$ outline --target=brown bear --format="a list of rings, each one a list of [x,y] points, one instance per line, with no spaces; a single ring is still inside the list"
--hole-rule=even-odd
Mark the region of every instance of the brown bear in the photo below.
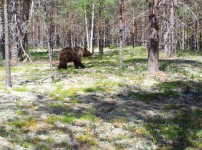
[[[67,63],[69,62],[73,62],[76,69],[78,69],[79,66],[83,68],[85,68],[85,67],[81,62],[83,57],[87,57],[92,55],[90,51],[85,48],[84,49],[78,46],[77,46],[73,48],[69,47],[63,48],[59,53],[59,64],[58,69],[67,69]]]

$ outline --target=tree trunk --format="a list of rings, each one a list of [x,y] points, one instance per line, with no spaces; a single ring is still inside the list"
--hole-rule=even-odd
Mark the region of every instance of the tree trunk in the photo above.
[[[55,47],[58,48],[59,48],[60,43],[59,40],[60,42],[60,37],[58,32],[57,25],[56,27],[55,31],[56,29],[55,38]]]
[[[35,51],[36,42],[35,35],[36,37],[35,28],[35,17],[33,17],[33,48]]]
[[[172,0],[171,8],[170,19],[170,26],[171,30],[170,28],[171,32],[171,42],[170,46],[169,53],[168,57],[171,58],[174,56],[175,49],[174,45],[175,37],[174,33],[175,33],[174,27],[175,23],[175,4],[174,0]]]
[[[52,5],[52,11],[50,12],[50,29],[49,29],[49,37],[48,36],[46,36],[48,41],[49,40],[49,43],[46,44],[50,44],[50,47],[52,49],[52,52],[53,52],[53,5]],[[49,45],[47,45],[49,47]],[[46,19],[47,19],[47,18]],[[47,21],[47,20],[46,20]]]
[[[44,19],[45,18],[41,17],[39,22],[38,29],[38,38],[40,45],[41,49],[45,48],[44,47],[44,25],[43,21],[44,23]]]
[[[185,32],[184,30],[185,34],[185,48],[188,49],[188,27],[185,27]],[[187,26],[187,18],[185,16],[185,23]],[[184,0],[184,3],[187,4],[188,2],[188,0]]]
[[[185,29],[184,31],[185,28],[183,23],[182,26],[182,47],[180,48],[185,49]]]
[[[145,34],[144,36],[145,28],[145,23],[144,18],[143,16],[141,20],[142,26],[141,30],[142,29],[141,33],[142,31],[141,36],[142,34],[141,38],[141,42],[142,40],[141,46],[145,47],[144,38],[145,40]]]
[[[48,50],[49,54],[49,60],[50,64],[51,76],[52,82],[55,82],[54,72],[53,71],[52,60],[52,56],[53,52],[51,50],[50,43],[49,39],[50,39],[48,31],[47,22],[47,12],[46,7],[46,3],[44,0],[44,25],[47,37]]]
[[[40,37],[41,33],[40,30],[41,32],[40,28],[41,20],[37,15],[37,23],[38,21],[37,26],[38,30],[37,28],[38,34],[37,32],[38,37],[37,35],[38,39],[37,41],[38,45],[38,48],[40,43]]]
[[[132,37],[132,41],[133,49],[136,45],[136,37],[137,31],[136,22],[134,18],[133,23],[133,30]],[[135,16],[135,6],[133,6],[133,19]]]
[[[17,24],[16,5],[17,7],[16,2],[16,0],[13,0],[10,2],[12,7],[11,8],[11,15],[12,13],[11,22],[11,41],[12,39],[11,46],[11,63],[12,65],[16,65],[19,58],[18,55],[18,48],[17,44],[18,46],[17,37]]]
[[[123,4],[123,0],[119,0],[119,27],[120,27],[119,31],[120,29],[119,34],[119,41],[120,45],[119,60],[119,66],[120,70],[121,70],[123,66],[122,61],[123,46],[123,16],[122,15],[123,11],[122,13]]]
[[[93,39],[94,33],[93,35],[94,31],[94,2],[92,5],[92,16],[91,29],[91,33],[90,46],[90,51],[93,55],[94,52],[93,47]]]
[[[202,51],[202,33],[200,33],[199,46],[200,51]]]
[[[163,42],[165,54],[169,53],[168,52],[168,43],[167,45],[168,41],[167,43],[168,37],[168,24],[166,20],[164,19],[163,22]],[[166,4],[166,0],[163,0],[163,18],[167,18],[166,17],[167,11],[166,7],[167,8]]]
[[[121,3],[122,7],[122,11],[121,9],[122,17],[122,33],[123,31],[122,36],[122,48],[125,48],[126,44],[125,42],[126,38],[126,30],[125,32],[126,27],[126,23],[124,13],[125,9],[124,11],[124,1],[121,1],[122,5]]]
[[[74,14],[72,14],[71,27],[71,47],[75,47],[74,40],[75,39],[74,34]]]
[[[98,38],[99,42],[99,54],[102,58],[103,53],[104,43],[104,19],[102,11],[103,11],[104,7],[102,6],[103,4],[102,3],[104,2],[100,2],[99,15],[99,21],[98,25],[99,23],[98,28],[99,40]]]
[[[150,27],[149,31],[150,35],[149,49],[148,56],[148,62],[147,71],[150,72],[158,72],[159,70],[159,39],[158,34],[159,30],[157,17],[158,13],[158,7],[159,1],[157,0],[151,0],[151,2],[149,2],[150,15],[149,18]]]
[[[86,8],[84,11],[85,18],[86,28],[86,32],[87,46],[89,50],[89,39],[88,28],[88,24],[86,12]],[[86,47],[86,46],[85,45],[85,47]]]
[[[23,0],[23,19],[22,17],[23,23],[22,30],[24,33],[23,43],[23,47],[26,53],[27,53],[29,48],[28,37],[28,32],[27,30],[29,18],[29,12],[30,4],[30,0]]]
[[[2,57],[0,58],[5,59],[5,38],[4,25],[5,27],[4,18],[4,11],[3,6],[4,8],[3,4],[3,0],[1,1],[2,3],[2,8],[1,6],[2,10],[1,13],[0,20],[2,23],[0,25],[0,30],[1,28],[0,33],[0,40],[1,44],[0,49],[1,47],[0,52]]]
[[[11,80],[10,65],[10,58],[9,43],[9,37],[8,24],[8,20],[7,5],[7,0],[2,1],[4,2],[4,16],[5,26],[4,24],[5,30],[5,55],[6,71],[6,81],[5,86],[10,87],[11,87]]]

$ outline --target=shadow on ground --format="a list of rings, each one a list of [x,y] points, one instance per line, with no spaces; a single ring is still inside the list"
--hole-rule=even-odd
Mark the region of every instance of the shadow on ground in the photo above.
[[[93,128],[95,135],[90,136],[101,141],[107,141],[112,144],[117,148],[123,148],[127,146],[122,143],[117,145],[116,140],[101,138],[98,124],[93,125],[94,119],[100,118],[102,122],[107,123],[116,128],[131,133],[129,138],[133,139],[135,137],[143,138],[153,142],[157,145],[159,149],[163,148],[174,149],[185,149],[189,147],[199,147],[202,141],[200,136],[196,136],[202,129],[202,100],[202,83],[190,82],[191,88],[189,92],[185,94],[181,91],[176,92],[179,87],[177,85],[185,85],[186,83],[181,82],[159,83],[155,88],[148,91],[141,90],[135,86],[122,87],[118,92],[112,94],[98,91],[82,94],[77,94],[76,98],[71,102],[59,101],[56,99],[51,100],[53,101],[44,100],[44,97],[38,96],[38,101],[33,105],[37,106],[37,109],[28,109],[21,106],[17,109],[22,111],[20,113],[21,118],[9,120],[8,124],[15,127],[15,128],[8,130],[3,124],[0,131],[0,136],[8,138],[11,143],[24,143],[20,145],[25,147],[25,143],[36,145],[36,149],[55,148],[69,147],[71,149],[85,149],[97,144],[92,139],[88,140],[88,139],[83,140],[78,138],[76,135],[78,134],[77,128]],[[60,133],[66,135],[69,142],[63,142],[53,141],[49,138],[36,138],[43,135],[46,136],[52,133],[53,130],[60,135]],[[33,127],[35,123],[46,124],[40,128],[30,129],[31,125]],[[77,120],[87,117],[88,123],[78,123]],[[129,144],[126,148],[134,148],[134,143]],[[26,133],[34,131],[34,138]],[[23,116],[31,116],[31,119],[23,119]],[[66,124],[62,126],[57,124],[58,121]],[[80,144],[73,144],[76,138]],[[166,85],[173,88],[171,89],[167,89]],[[158,92],[164,87],[164,91]],[[194,95],[197,89],[198,94]],[[139,125],[143,128],[138,128]],[[47,116],[42,119],[44,115]],[[108,132],[109,128],[105,130]],[[92,107],[93,109],[89,111]],[[28,123],[29,120],[31,124]]]

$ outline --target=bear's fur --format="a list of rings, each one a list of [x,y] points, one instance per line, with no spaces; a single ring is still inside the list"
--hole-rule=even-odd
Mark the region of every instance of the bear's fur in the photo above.
[[[90,51],[85,48],[84,49],[78,46],[77,46],[73,48],[69,47],[63,48],[59,53],[59,64],[58,69],[67,69],[67,63],[69,62],[73,62],[76,69],[78,69],[80,65],[81,68],[85,68],[85,67],[81,62],[83,57],[87,57],[92,55]]]

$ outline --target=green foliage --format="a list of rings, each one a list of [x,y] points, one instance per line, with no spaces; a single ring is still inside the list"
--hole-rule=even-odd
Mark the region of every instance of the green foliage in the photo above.
[[[109,49],[113,49],[117,48],[117,46],[110,44],[108,46]]]
[[[134,49],[135,53],[141,55],[145,52],[147,48],[146,47],[138,46],[140,47],[135,47]]]

